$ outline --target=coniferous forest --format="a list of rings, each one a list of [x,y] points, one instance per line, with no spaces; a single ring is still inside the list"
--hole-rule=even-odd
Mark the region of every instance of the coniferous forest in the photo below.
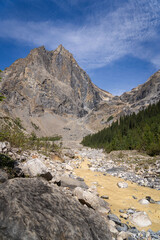
[[[133,113],[132,115],[122,117],[117,121],[112,123],[111,126],[100,131],[95,134],[89,135],[85,137],[82,142],[83,146],[88,146],[94,148],[101,148],[105,149],[105,151],[109,152],[113,150],[133,150],[135,149],[140,151],[144,151],[152,156],[155,155],[160,154],[160,100],[157,104],[149,105],[146,109],[141,111],[137,114]]]

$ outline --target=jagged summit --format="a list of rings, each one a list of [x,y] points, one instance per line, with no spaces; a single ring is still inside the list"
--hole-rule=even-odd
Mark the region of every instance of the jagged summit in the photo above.
[[[32,49],[29,54],[32,54],[36,52],[37,53],[41,54],[44,53],[42,54],[46,53],[50,54],[51,53],[56,53],[65,54],[63,53],[72,55],[68,50],[64,48],[62,44],[60,44],[55,50],[51,50],[51,51],[46,50],[45,46],[43,45],[39,47]]]
[[[29,54],[32,54],[36,52],[39,53],[46,52],[48,50],[46,50],[44,45],[43,44],[42,46],[32,49]]]
[[[65,51],[69,52],[62,46],[64,45],[60,44],[57,48],[56,51],[60,52]]]

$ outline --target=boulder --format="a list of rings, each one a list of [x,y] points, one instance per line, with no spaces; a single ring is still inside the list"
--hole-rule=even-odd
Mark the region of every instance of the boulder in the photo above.
[[[118,185],[117,186],[120,188],[128,188],[128,184],[125,182],[120,182],[116,184]]]
[[[149,201],[146,199],[140,199],[138,202],[143,205],[145,205],[149,204]]]
[[[74,194],[82,204],[86,204],[87,206],[96,210],[100,212],[101,213],[108,213],[110,210],[109,205],[106,201],[95,195],[95,194],[88,191],[86,191],[79,187],[77,187],[76,189],[75,187]]]
[[[116,224],[121,225],[121,220],[114,214],[110,214],[109,213],[108,218],[116,223]]]
[[[131,236],[131,233],[127,232],[121,231],[118,236],[119,237],[121,237],[123,239],[128,239],[129,236]],[[117,237],[117,239],[118,239],[118,238]]]
[[[134,213],[131,217],[130,215],[130,219],[131,223],[137,225],[139,227],[146,227],[152,224],[146,212],[138,212]]]
[[[22,170],[25,176],[33,177],[40,176],[41,176],[47,179],[47,180],[51,180],[52,178],[52,176],[45,164],[39,159],[37,158],[29,160],[23,164],[20,165],[20,167]]]
[[[65,175],[62,175],[59,180],[59,185],[63,187],[68,187],[72,189],[77,188],[75,187],[80,187],[86,189],[88,189],[88,187],[85,183],[84,181],[80,180],[80,181],[78,180]]]
[[[116,228],[119,232],[120,232],[124,231],[125,233],[128,229],[128,226],[126,224],[122,223],[120,224],[122,225],[118,225],[117,223]]]
[[[0,240],[39,240],[39,239],[56,240],[108,240],[112,239],[110,232],[109,232],[107,223],[100,215],[93,210],[83,206],[74,198],[65,194],[62,189],[53,184],[53,186],[49,185],[49,183],[39,178],[16,178],[7,181],[0,185]]]
[[[51,173],[49,172],[45,172],[47,173],[42,173],[40,176],[44,178],[48,181],[52,180],[53,177]]]

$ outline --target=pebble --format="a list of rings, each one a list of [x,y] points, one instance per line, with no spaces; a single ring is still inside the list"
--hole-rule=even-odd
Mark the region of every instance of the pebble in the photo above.
[[[118,185],[117,186],[120,188],[128,188],[128,184],[125,182],[120,182],[116,184]]]
[[[137,197],[133,196],[132,197],[133,199],[137,199]]]
[[[116,228],[119,232],[124,231],[125,233],[128,229],[128,226],[127,225],[122,223],[121,226],[119,225],[116,226]]]
[[[120,213],[124,213],[125,211],[121,209],[119,211]]]
[[[125,213],[121,213],[120,216],[121,218],[128,219],[128,215]]]
[[[109,199],[109,196],[104,195],[100,197],[103,199]]]
[[[110,214],[109,213],[108,218],[116,223],[116,224],[121,225],[121,220],[114,214]]]

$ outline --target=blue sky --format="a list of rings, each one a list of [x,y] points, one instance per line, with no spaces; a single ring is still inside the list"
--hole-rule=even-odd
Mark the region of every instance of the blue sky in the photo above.
[[[2,70],[10,65],[17,59],[25,56],[29,53],[31,49],[44,45],[48,51],[56,49],[59,44],[63,44],[63,46],[71,52],[79,64],[89,75],[94,83],[101,88],[106,90],[115,95],[130,90],[138,85],[143,83],[156,71],[160,69],[160,0],[65,0],[0,0],[0,67]]]

